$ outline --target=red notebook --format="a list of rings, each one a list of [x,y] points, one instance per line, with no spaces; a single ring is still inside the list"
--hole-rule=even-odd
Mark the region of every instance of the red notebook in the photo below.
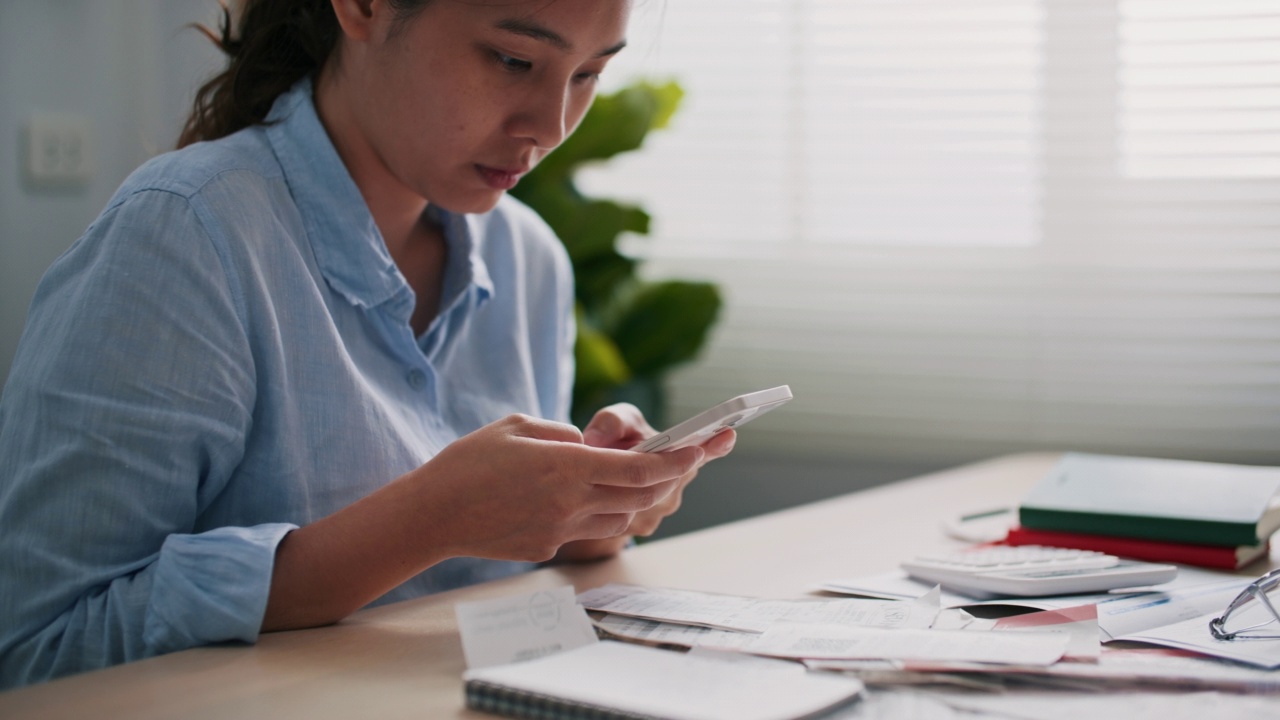
[[[1173,563],[1234,570],[1269,554],[1269,542],[1247,546],[1214,546],[1178,543],[1123,537],[1031,529],[1023,527],[1012,527],[1003,543],[1009,545],[1039,545],[1095,551],[1142,561]]]

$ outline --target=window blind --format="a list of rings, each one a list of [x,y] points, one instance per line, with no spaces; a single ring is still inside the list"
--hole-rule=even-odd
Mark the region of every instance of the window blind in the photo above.
[[[1180,0],[1128,0],[1120,3],[1121,158],[1123,175],[1138,178],[1207,178],[1280,177],[1280,41],[1280,18],[1275,1],[1233,0],[1209,3]]]
[[[1199,2],[1090,0],[685,0],[639,5],[630,47],[605,76],[613,85],[635,76],[678,78],[688,94],[670,129],[652,135],[644,150],[583,175],[587,192],[639,201],[654,215],[654,237],[627,243],[653,277],[702,277],[720,282],[729,303],[703,358],[674,377],[671,413],[679,417],[737,393],[786,382],[797,399],[747,431],[753,448],[896,460],[953,460],[1027,449],[1074,449],[1280,463],[1280,183],[1273,168],[1280,97],[1280,0]]]

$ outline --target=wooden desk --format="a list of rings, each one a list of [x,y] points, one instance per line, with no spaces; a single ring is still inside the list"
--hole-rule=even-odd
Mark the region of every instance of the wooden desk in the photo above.
[[[892,570],[902,558],[959,544],[944,537],[939,521],[954,514],[1012,504],[1057,460],[1054,453],[1005,457],[640,546],[610,561],[547,570],[364,611],[333,627],[263,635],[255,646],[232,646],[195,649],[0,694],[0,718],[377,718],[491,718],[464,710],[461,676],[465,666],[452,608],[455,602],[520,593],[572,583],[580,592],[612,581],[766,597],[804,597],[817,582]]]

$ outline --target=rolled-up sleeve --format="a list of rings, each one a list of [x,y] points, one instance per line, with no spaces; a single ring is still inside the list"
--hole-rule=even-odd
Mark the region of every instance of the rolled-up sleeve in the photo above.
[[[278,523],[241,527],[201,528],[200,513],[218,496],[239,464],[254,416],[255,380],[253,355],[235,282],[195,210],[181,193],[147,189],[119,199],[51,269],[37,292],[0,406],[0,687],[9,687],[212,642],[256,640],[264,613],[276,546],[293,525]]]

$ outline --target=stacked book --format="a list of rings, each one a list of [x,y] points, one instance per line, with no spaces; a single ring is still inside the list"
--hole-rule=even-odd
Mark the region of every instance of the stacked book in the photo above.
[[[1091,550],[1151,562],[1169,562],[1234,570],[1269,554],[1269,537],[1280,527],[1280,468],[1187,461],[1068,453],[1031,491],[1019,507],[1019,525],[1011,529],[1004,543],[1012,545],[1041,545]]]

